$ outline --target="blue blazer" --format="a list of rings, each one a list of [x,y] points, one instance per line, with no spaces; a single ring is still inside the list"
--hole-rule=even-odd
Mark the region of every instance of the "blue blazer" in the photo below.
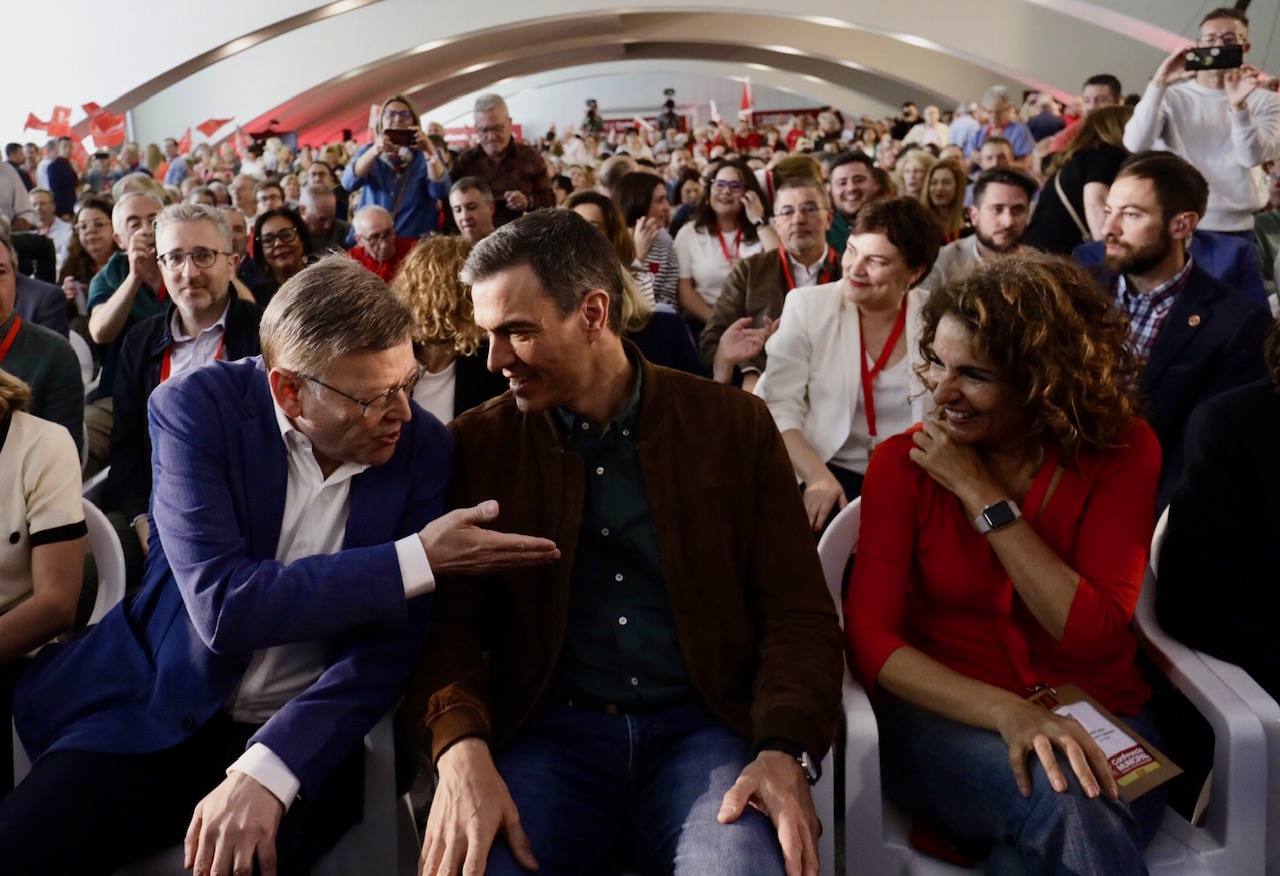
[[[1250,299],[1266,305],[1268,301],[1257,246],[1251,235],[1248,240],[1239,237],[1202,230],[1195,230],[1189,248],[1190,256],[1208,275],[1237,290]],[[1072,256],[1081,265],[1092,268],[1102,266],[1105,245],[1101,240],[1082,244],[1073,250]]]
[[[61,287],[18,273],[15,279],[15,309],[25,320],[45,327],[66,337],[69,331],[69,323],[66,298]]]
[[[143,587],[78,639],[42,650],[15,691],[14,719],[24,745],[33,758],[61,749],[127,753],[155,752],[183,742],[227,704],[255,650],[293,642],[324,640],[329,646],[323,674],[268,721],[251,740],[268,746],[299,779],[304,794],[313,792],[399,698],[426,637],[429,596],[406,601],[393,540],[416,532],[441,513],[451,468],[452,440],[439,422],[416,406],[391,459],[352,478],[343,550],[335,555],[307,557],[286,565],[275,560],[286,496],[286,454],[260,358],[197,368],[159,386],[149,401],[153,454],[152,536]]]
[[[1225,391],[1262,378],[1266,373],[1262,355],[1263,339],[1271,321],[1269,309],[1209,275],[1197,260],[1163,325],[1140,375],[1139,385],[1146,402],[1146,416],[1161,442],[1163,460],[1157,499],[1157,512],[1167,505],[1184,466],[1186,426],[1196,405]],[[1097,268],[1094,273],[1107,291],[1113,289],[1114,275]]]

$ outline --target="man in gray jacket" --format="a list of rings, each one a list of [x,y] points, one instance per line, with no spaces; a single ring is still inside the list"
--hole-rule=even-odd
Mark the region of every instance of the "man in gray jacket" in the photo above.
[[[975,233],[943,247],[931,272],[920,285],[931,290],[955,278],[968,267],[988,256],[1008,253],[1017,250],[1029,223],[1031,202],[1037,190],[1035,182],[1023,173],[1011,168],[994,168],[980,173],[974,185],[972,206],[968,210]]]

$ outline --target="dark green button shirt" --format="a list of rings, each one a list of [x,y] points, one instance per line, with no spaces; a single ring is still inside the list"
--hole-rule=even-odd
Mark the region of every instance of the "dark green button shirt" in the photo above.
[[[124,326],[114,341],[102,350],[102,367],[97,398],[111,397],[114,390],[114,378],[124,337],[133,326],[150,317],[164,312],[167,306],[148,285],[142,284],[135,297]],[[126,252],[115,252],[106,264],[91,280],[87,298],[87,308],[90,313],[114,294],[128,276],[130,270],[128,256]]]
[[[643,711],[677,704],[693,696],[668,603],[657,538],[634,439],[640,398],[640,371],[637,366],[630,402],[622,415],[601,427],[561,408],[557,412],[567,449],[580,455],[584,464],[585,488],[581,526],[572,572],[568,624],[555,687],[560,696],[578,702],[615,705],[625,711]]]

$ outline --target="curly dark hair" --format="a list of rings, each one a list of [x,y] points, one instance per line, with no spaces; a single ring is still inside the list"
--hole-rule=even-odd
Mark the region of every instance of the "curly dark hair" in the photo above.
[[[1115,308],[1088,273],[1068,259],[1050,255],[1018,253],[984,260],[975,269],[935,290],[923,308],[920,349],[926,362],[932,359],[932,346],[938,324],[945,315],[958,320],[971,335],[974,353],[988,360],[1011,386],[1030,418],[1026,437],[1029,444],[1055,446],[1063,463],[1071,465],[1082,452],[1100,452],[1121,446],[1131,418],[1138,413],[1137,378],[1140,366],[1130,347],[1128,318]]]

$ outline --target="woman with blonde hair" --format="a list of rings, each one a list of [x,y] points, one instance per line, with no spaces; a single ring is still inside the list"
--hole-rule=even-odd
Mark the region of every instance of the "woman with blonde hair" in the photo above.
[[[937,160],[933,155],[923,149],[915,148],[902,153],[896,161],[892,174],[899,196],[910,197],[925,204],[925,182],[928,172]]]
[[[443,423],[447,423],[462,412],[501,394],[508,388],[505,379],[488,371],[484,333],[475,325],[469,288],[457,277],[473,244],[465,237],[436,235],[422,239],[405,257],[392,283],[392,290],[414,315],[413,349],[421,368],[421,376],[412,393],[413,400]]]
[[[925,178],[923,204],[944,235],[944,243],[951,243],[959,238],[965,226],[964,196],[967,179],[964,168],[959,161],[950,159],[937,161],[928,171]]]
[[[26,412],[31,396],[26,383],[0,369],[0,530],[6,536],[0,540],[0,725],[10,726],[12,690],[25,663],[24,655],[71,628],[75,617],[82,581],[86,527],[81,496],[80,460],[74,441],[63,426],[36,417]],[[12,787],[10,733],[0,735],[0,794]]]
[[[1106,199],[1111,185],[1128,154],[1123,143],[1123,132],[1134,109],[1124,106],[1112,106],[1096,109],[1086,117],[1071,145],[1053,160],[1051,174],[1045,182],[1022,242],[1044,251],[1068,255],[1077,246],[1088,241],[1100,239]]]
[[[1065,704],[1087,695],[1157,747],[1161,742],[1147,707],[1151,694],[1135,661],[1137,642],[1131,626],[1152,536],[1161,453],[1156,435],[1138,415],[1137,362],[1129,347],[1128,322],[1083,268],[1057,256],[1021,254],[985,260],[969,273],[934,290],[921,311],[920,371],[937,416],[881,444],[871,458],[862,491],[861,534],[844,609],[850,666],[875,703],[884,789],[912,817],[941,827],[966,844],[991,849],[986,872],[1146,874],[1142,851],[1162,820],[1165,793],[1158,787],[1131,802],[1123,801],[1107,758],[1084,726],[1034,696],[1048,689]]]

